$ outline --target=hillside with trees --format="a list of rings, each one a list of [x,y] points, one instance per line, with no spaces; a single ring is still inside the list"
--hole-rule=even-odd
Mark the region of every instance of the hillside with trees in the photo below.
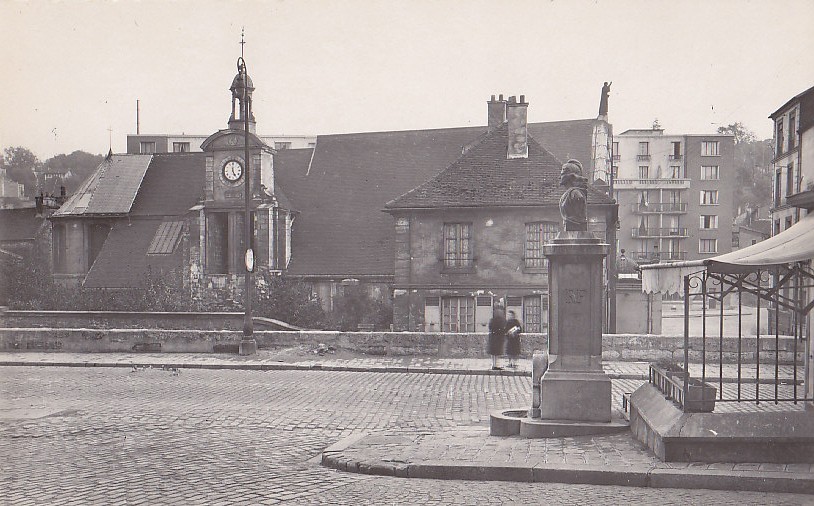
[[[73,152],[69,154],[60,154],[41,162],[33,152],[26,147],[8,147],[3,150],[3,164],[8,178],[18,183],[25,185],[25,196],[32,197],[39,192],[54,193],[59,192],[59,186],[64,185],[68,194],[73,193],[98,166],[104,158],[102,155],[95,155],[79,150]],[[50,173],[65,174],[65,178],[51,178],[46,181],[46,174]]]
[[[734,135],[735,151],[734,161],[736,173],[735,185],[734,208],[736,215],[748,208],[763,210],[762,216],[771,207],[772,191],[772,177],[770,168],[773,155],[771,139],[765,140],[758,140],[754,132],[750,130],[740,122],[736,122],[727,126],[718,127],[718,133]]]

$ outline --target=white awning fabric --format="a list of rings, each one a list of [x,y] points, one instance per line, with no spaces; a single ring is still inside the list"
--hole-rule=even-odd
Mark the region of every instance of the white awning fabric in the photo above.
[[[712,269],[727,271],[726,265],[758,268],[791,263],[808,260],[814,258],[814,214],[808,214],[790,228],[770,238],[745,248],[741,249],[709,259]]]
[[[788,229],[768,239],[745,248],[704,260],[652,264],[640,266],[642,273],[642,290],[647,293],[683,294],[683,276],[708,269],[714,272],[746,272],[775,266],[814,259],[814,213],[805,216],[799,222]]]

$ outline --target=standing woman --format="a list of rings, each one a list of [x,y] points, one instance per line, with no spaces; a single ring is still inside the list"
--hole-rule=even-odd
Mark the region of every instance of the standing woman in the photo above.
[[[489,333],[487,347],[487,353],[492,357],[492,370],[499,370],[503,368],[497,366],[497,357],[503,354],[506,326],[506,320],[504,314],[504,309],[500,306],[496,306],[494,310],[493,315],[489,322]]]
[[[508,313],[508,319],[506,323],[506,352],[509,360],[508,367],[513,368],[517,368],[517,363],[521,354],[521,346],[520,335],[522,331],[522,326],[520,322],[517,318],[515,312],[510,310]]]

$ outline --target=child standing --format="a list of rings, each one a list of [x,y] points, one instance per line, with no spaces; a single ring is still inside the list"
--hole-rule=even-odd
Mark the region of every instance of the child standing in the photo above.
[[[521,354],[521,346],[520,335],[522,331],[522,327],[520,322],[517,318],[515,312],[510,310],[508,313],[508,319],[506,323],[506,352],[509,360],[508,367],[513,368],[517,368],[517,363]]]

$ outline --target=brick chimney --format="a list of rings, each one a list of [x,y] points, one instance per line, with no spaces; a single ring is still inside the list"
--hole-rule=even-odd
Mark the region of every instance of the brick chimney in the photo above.
[[[514,96],[509,97],[506,107],[506,113],[508,124],[508,142],[507,159],[522,158],[528,158],[527,111],[528,103],[525,102],[525,96],[521,94],[519,104]]]
[[[491,99],[487,102],[488,106],[488,132],[491,132],[500,127],[501,127],[506,120],[506,102],[501,94],[497,100],[495,100],[495,95],[491,95]]]

